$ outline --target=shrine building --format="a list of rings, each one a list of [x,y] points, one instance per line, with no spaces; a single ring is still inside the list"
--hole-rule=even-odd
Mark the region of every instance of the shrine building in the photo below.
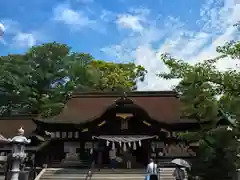
[[[26,149],[28,153],[34,154],[38,164],[48,164],[48,166],[75,166],[84,167],[91,162],[94,154],[101,152],[102,167],[108,167],[109,161],[109,149],[116,149],[117,155],[118,167],[125,168],[125,152],[128,152],[128,158],[131,157],[132,164],[132,168],[137,168],[144,167],[148,161],[150,157],[159,162],[169,162],[171,159],[179,157],[187,159],[195,157],[194,149],[196,145],[187,143],[177,136],[179,132],[191,131],[195,131],[199,129],[201,124],[194,119],[183,118],[181,115],[181,105],[176,93],[172,91],[152,91],[148,92],[142,91],[121,94],[113,92],[108,93],[104,92],[76,93],[67,100],[64,107],[60,113],[56,116],[44,119],[34,115],[30,116],[19,115],[8,117],[0,117],[0,139],[10,138],[16,135],[16,130],[22,126],[27,137],[31,138],[32,142]],[[12,149],[7,143],[1,143],[0,151],[2,157]],[[226,123],[224,116],[219,121],[220,124]]]

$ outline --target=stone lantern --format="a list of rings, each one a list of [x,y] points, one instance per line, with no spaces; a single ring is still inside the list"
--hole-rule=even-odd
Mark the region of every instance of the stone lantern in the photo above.
[[[23,162],[26,156],[25,151],[25,145],[30,143],[32,141],[24,136],[24,129],[22,127],[17,131],[17,135],[11,139],[8,139],[8,140],[12,145],[12,156],[11,154],[12,161],[11,178],[11,180],[19,180],[20,168],[21,163]]]

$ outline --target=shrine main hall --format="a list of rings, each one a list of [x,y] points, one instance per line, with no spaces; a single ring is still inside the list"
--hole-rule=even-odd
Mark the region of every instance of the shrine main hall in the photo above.
[[[1,139],[10,138],[16,135],[16,131],[19,127],[23,127],[26,136],[32,139],[32,143],[26,148],[27,154],[34,154],[36,163],[40,165],[45,164],[49,166],[76,166],[83,167],[91,163],[94,153],[101,153],[101,164],[103,168],[108,167],[109,161],[109,150],[114,149],[117,153],[117,162],[118,167],[125,168],[126,164],[126,158],[130,158],[132,163],[130,167],[135,168],[144,167],[148,161],[150,157],[159,162],[164,162],[177,157],[186,158],[194,158],[195,154],[194,151],[196,144],[188,144],[177,136],[179,132],[191,131],[195,131],[200,128],[200,124],[194,119],[185,118],[181,116],[181,104],[175,91],[137,91],[128,93],[104,92],[75,93],[67,100],[63,109],[58,115],[46,118],[42,118],[37,115],[16,115],[8,117],[0,117],[0,129]],[[4,156],[12,150],[9,144],[1,143],[0,150],[1,156]]]

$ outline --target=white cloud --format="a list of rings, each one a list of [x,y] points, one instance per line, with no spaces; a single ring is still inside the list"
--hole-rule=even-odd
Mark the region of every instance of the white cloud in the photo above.
[[[106,10],[102,10],[100,17],[101,20],[107,22],[109,21],[109,17],[111,17],[112,13],[111,11]]]
[[[7,43],[1,36],[0,39],[0,44],[3,44],[5,47],[7,44]]]
[[[136,16],[129,14],[122,14],[124,15],[119,15],[118,20],[117,18],[117,23],[120,27],[124,28],[128,28],[134,31],[142,31],[143,29],[142,22],[141,24],[141,19],[137,16]]]
[[[29,32],[22,31],[21,26],[21,24],[13,20],[9,19],[5,19],[0,22],[4,25],[5,29],[5,32],[3,37],[0,41],[3,45],[8,45],[13,48],[28,48],[37,44],[37,42],[43,40],[44,38],[42,33],[35,31],[27,31]],[[5,37],[6,35],[6,39]]]
[[[179,81],[176,80],[168,81],[157,78],[156,73],[168,71],[163,63],[159,59],[159,55],[162,53],[169,53],[178,58],[183,59],[191,63],[195,63],[205,59],[211,58],[217,56],[216,47],[227,41],[238,38],[236,35],[236,30],[231,26],[240,19],[240,5],[234,0],[207,0],[201,9],[200,13],[201,17],[196,24],[201,29],[189,29],[184,22],[181,22],[178,18],[172,17],[167,17],[164,22],[163,16],[158,16],[161,20],[160,23],[155,19],[151,19],[145,13],[145,16],[141,16],[142,19],[138,18],[138,14],[131,13],[136,18],[129,18],[132,21],[127,21],[126,15],[124,21],[120,21],[126,27],[130,28],[134,31],[140,31],[140,33],[132,33],[124,40],[118,44],[103,48],[103,51],[112,56],[114,56],[125,62],[130,59],[130,60],[135,59],[135,63],[143,65],[149,72],[144,83],[139,83],[139,89],[144,90],[158,90],[169,89]],[[236,61],[230,61],[225,59],[218,63],[218,67],[221,69],[236,67]],[[151,22],[145,25],[144,22]],[[155,48],[156,44],[158,44],[158,48]]]
[[[5,27],[1,22],[0,24],[0,43],[4,45],[6,45],[6,42],[3,38],[4,33],[5,35]]]
[[[28,48],[33,46],[36,45],[37,41],[37,40],[34,34],[30,33],[24,33],[20,32],[18,33],[13,37],[13,41],[12,45],[15,47],[20,48]]]
[[[5,29],[5,34],[13,34],[17,33],[20,29],[20,27],[19,23],[10,19],[5,19],[1,20],[1,23],[4,25]]]
[[[94,22],[94,21],[89,19],[87,15],[82,11],[76,11],[71,8],[68,4],[61,4],[56,7],[55,7],[53,11],[54,15],[53,19],[55,20],[63,23],[70,26],[72,28],[76,30],[82,29],[82,28],[91,26]]]
[[[3,24],[1,22],[0,24],[0,36],[2,36],[4,34],[5,30],[5,28]]]
[[[118,15],[116,22],[117,24],[120,28],[124,28],[131,29],[133,31],[137,32],[141,32],[144,28],[144,23],[146,23],[146,18],[150,11],[147,9],[143,8],[140,8],[136,9],[130,9],[130,12],[128,13]]]

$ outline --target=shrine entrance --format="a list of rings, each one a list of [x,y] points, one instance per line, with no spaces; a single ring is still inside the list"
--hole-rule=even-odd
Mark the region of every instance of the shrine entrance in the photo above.
[[[105,167],[109,167],[109,151],[111,150],[115,150],[116,154],[117,167],[120,168],[142,168],[146,166],[148,162],[150,156],[150,152],[149,148],[151,143],[151,140],[155,138],[157,136],[140,136],[134,135],[136,136],[96,136],[92,138],[100,140],[99,141],[99,149],[97,153],[101,153],[102,158],[101,156],[102,165]]]
[[[146,140],[147,141],[143,141],[142,146],[137,148],[138,149],[133,150],[135,149],[131,149],[131,153],[134,158],[135,158],[135,162],[137,163],[136,165],[142,166],[146,167],[149,162],[150,155],[150,151],[149,148],[151,143],[150,142]]]

